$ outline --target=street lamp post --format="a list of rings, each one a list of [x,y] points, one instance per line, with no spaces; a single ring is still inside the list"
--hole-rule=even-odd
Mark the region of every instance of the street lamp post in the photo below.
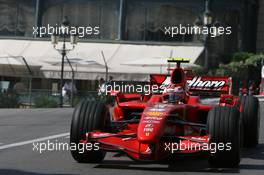
[[[204,22],[203,22],[206,27],[209,28],[210,28],[210,27],[212,23],[212,17],[209,7],[209,1],[211,0],[206,0],[205,5],[204,20]],[[209,33],[205,34],[204,46],[205,48],[205,64],[204,66],[207,72],[208,69],[208,63],[209,59],[208,50],[209,37]]]
[[[69,30],[67,33],[66,28],[68,28],[70,23],[69,22],[67,18],[68,17],[64,17],[64,19],[61,26],[62,30],[63,43],[62,48],[57,48],[56,46],[58,45],[59,39],[59,35],[56,33],[54,33],[51,37],[51,41],[55,49],[62,55],[61,68],[60,86],[60,107],[63,107],[63,93],[62,88],[63,90],[64,72],[64,65],[65,57],[69,51],[72,51],[77,43],[77,35],[71,35],[70,38],[70,42],[72,46],[72,48],[68,49],[66,47],[66,40]]]
[[[64,35],[63,42],[63,46],[61,52],[62,57],[61,72],[60,88],[60,107],[63,107],[63,93],[62,88],[63,88],[64,72],[64,60],[66,53],[65,38],[66,38]]]
[[[195,25],[199,27],[205,26],[206,27],[209,29],[211,26],[213,22],[213,18],[210,10],[210,0],[205,0],[205,10],[203,14],[203,20],[202,20],[198,17],[195,22]],[[205,34],[204,35],[204,41],[203,39],[205,51],[204,58],[204,67],[207,72],[209,64],[208,61],[209,63],[209,61],[208,44],[209,46],[209,32]]]

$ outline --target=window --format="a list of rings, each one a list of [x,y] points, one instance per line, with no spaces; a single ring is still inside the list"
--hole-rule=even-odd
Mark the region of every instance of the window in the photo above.
[[[64,16],[67,16],[72,26],[86,27],[91,26],[91,27],[100,26],[100,35],[89,35],[85,37],[88,39],[94,38],[99,39],[117,39],[118,23],[119,0],[87,0],[65,1],[62,2],[57,0],[44,0],[44,9],[42,19],[42,26],[52,25],[50,26],[60,25]]]
[[[28,0],[24,1],[18,0],[0,0],[0,35],[8,35],[23,36],[30,37],[34,35],[32,35],[35,17],[35,0]]]
[[[175,35],[173,38],[168,35],[164,35],[165,27],[172,27],[181,25],[185,26],[192,25],[196,18],[196,16],[190,11],[181,7],[174,3],[164,2],[160,2],[154,1],[156,2],[146,1],[128,1],[126,7],[126,20],[125,35],[125,39],[130,40],[134,40],[157,41],[175,41],[186,42],[193,41],[193,35]]]

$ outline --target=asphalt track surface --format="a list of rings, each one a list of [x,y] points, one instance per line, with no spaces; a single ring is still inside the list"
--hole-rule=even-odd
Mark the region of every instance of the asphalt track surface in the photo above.
[[[224,173],[231,174],[251,174],[249,175],[259,174],[264,175],[264,103],[261,101],[261,118],[260,145],[253,149],[243,150],[242,160],[239,168],[235,169],[213,169],[209,168],[206,158],[190,158],[175,160],[172,165],[158,164],[139,164],[125,157],[113,157],[113,154],[108,154],[103,162],[99,164],[80,164],[74,161],[71,156],[69,151],[46,151],[41,153],[33,149],[33,142],[47,142],[47,140],[54,143],[59,142],[69,142],[69,137],[68,135],[71,121],[72,109],[0,109],[0,175],[51,175],[55,174],[64,175],[70,175],[87,174],[96,175],[100,174],[104,175],[126,175],[139,174],[150,175],[184,174],[220,174]]]

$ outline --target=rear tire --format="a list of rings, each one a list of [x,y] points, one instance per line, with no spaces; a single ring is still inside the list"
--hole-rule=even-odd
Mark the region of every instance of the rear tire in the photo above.
[[[240,125],[241,127],[240,112],[236,107],[231,107],[220,106],[213,108],[209,111],[207,121],[207,130],[209,137],[209,143],[211,149],[211,145],[216,145],[214,149],[210,150],[209,162],[212,167],[237,167],[240,162],[240,151],[241,143],[240,145],[241,133],[240,135],[241,130]],[[217,147],[221,144],[222,146],[224,143],[224,149]]]
[[[257,98],[252,96],[242,96],[241,99],[242,109],[243,107],[242,115],[241,115],[243,123],[244,131],[244,136],[243,141],[244,139],[243,146],[246,147],[255,147],[258,145],[259,135],[259,129],[260,121],[259,123],[260,118],[259,111],[259,102]]]
[[[75,108],[72,119],[70,137],[70,143],[73,144],[77,145],[81,142],[79,141],[86,138],[86,133],[91,131],[98,130],[104,130],[106,127],[106,121],[109,113],[107,108],[105,104],[101,102],[94,101],[90,101],[84,100],[86,101],[83,101]],[[102,150],[97,150],[85,151],[84,153],[80,153],[79,150],[71,150],[72,157],[78,162],[83,163],[94,163],[101,162],[104,158],[106,153]]]

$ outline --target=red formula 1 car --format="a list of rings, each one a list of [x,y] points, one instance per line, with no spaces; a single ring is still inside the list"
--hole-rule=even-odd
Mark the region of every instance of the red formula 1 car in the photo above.
[[[112,105],[97,101],[84,100],[75,109],[72,120],[70,138],[71,144],[81,144],[86,145],[87,150],[83,152],[78,151],[78,149],[71,151],[73,158],[79,162],[99,162],[103,160],[106,152],[116,152],[119,154],[124,154],[134,160],[149,162],[169,160],[180,155],[187,155],[201,153],[208,155],[208,159],[211,166],[220,167],[234,167],[239,165],[241,147],[255,147],[258,143],[259,121],[259,104],[258,99],[252,96],[243,96],[241,99],[231,94],[231,78],[227,77],[187,77],[185,72],[180,66],[181,62],[188,62],[184,59],[169,58],[169,62],[176,62],[176,68],[172,72],[170,76],[164,75],[151,75],[151,85],[157,85],[161,88],[162,92],[154,93],[150,95],[134,94],[114,93],[115,97],[115,101]],[[218,99],[202,99],[202,95],[219,94]]]

